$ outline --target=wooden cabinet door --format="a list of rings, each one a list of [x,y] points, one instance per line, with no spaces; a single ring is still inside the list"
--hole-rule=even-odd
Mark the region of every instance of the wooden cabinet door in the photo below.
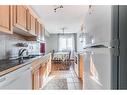
[[[39,27],[40,33],[40,40],[42,37],[42,24],[39,23],[39,25],[40,29]]]
[[[42,40],[42,24],[40,24],[37,20],[36,22],[36,30],[37,38],[38,40]]]
[[[17,6],[17,23],[22,26],[22,27],[26,29],[26,14],[27,10],[25,6]]]
[[[33,69],[32,78],[32,88],[34,89],[38,89],[43,87],[44,86],[44,82],[45,82],[48,76],[51,71],[51,55],[46,59],[45,60],[47,61],[43,62],[44,58],[43,60],[41,59],[35,60],[32,64]],[[40,65],[37,65],[38,64]]]
[[[83,79],[84,67],[83,69],[84,65],[83,61],[84,63],[83,59],[83,55],[78,55],[80,56],[79,61],[79,76],[81,79],[82,81]]]
[[[36,26],[35,28],[36,32],[38,38],[40,34],[39,27],[40,29],[39,24],[39,23],[36,19]]]
[[[27,16],[26,20],[27,18],[26,27],[29,32],[31,29],[31,15],[28,9],[27,10]]]
[[[31,14],[31,33],[35,35],[36,35],[35,28],[35,24],[36,20]]]
[[[39,76],[40,78],[39,83],[39,87],[41,88],[43,85],[43,81],[44,69],[42,65],[39,69]]]
[[[45,39],[43,39],[44,37],[44,26],[43,28],[42,24],[40,24],[40,39],[41,41]]]
[[[32,88],[36,90],[39,89],[39,69],[38,69],[34,71],[32,77],[33,84]]]
[[[0,31],[8,33],[12,33],[12,7],[8,5],[0,5]]]
[[[15,25],[19,28],[24,30],[28,29],[26,27],[27,25],[26,24],[27,20],[26,22],[27,14],[27,8],[25,6],[21,5],[16,5],[18,6],[13,6],[13,10],[14,20],[14,25]]]
[[[51,56],[49,56],[47,69],[48,71],[48,76],[50,74],[51,70]]]
[[[33,16],[32,15],[29,11],[28,9],[27,11],[27,31],[28,29],[29,33],[31,33],[31,34],[36,36],[36,32],[34,31],[36,31],[35,28],[36,18]]]

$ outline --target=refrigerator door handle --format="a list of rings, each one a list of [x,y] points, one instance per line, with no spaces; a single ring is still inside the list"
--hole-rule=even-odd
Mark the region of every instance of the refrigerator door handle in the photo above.
[[[95,45],[86,47],[83,49],[92,48],[110,48],[104,45],[100,45],[102,44],[98,45]]]
[[[119,56],[120,52],[119,51],[119,47],[120,43],[119,39],[115,39],[113,40],[111,46],[112,44],[111,48],[112,46],[111,50],[112,48],[112,54],[115,56]]]

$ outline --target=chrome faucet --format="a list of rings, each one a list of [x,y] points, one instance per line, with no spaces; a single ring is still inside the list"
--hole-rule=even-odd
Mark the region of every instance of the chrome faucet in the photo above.
[[[28,50],[26,49],[20,49],[18,54],[19,58],[21,56],[23,56],[24,51],[26,51],[28,56]]]
[[[25,50],[28,56],[28,50],[26,49],[20,49],[18,53],[19,59],[22,60],[23,60],[23,54]]]

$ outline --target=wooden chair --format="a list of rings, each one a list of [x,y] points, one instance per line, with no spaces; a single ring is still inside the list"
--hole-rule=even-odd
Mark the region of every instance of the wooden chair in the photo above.
[[[55,50],[53,50],[52,53],[52,62],[55,63],[61,63],[62,61],[63,60],[54,56]]]
[[[51,55],[53,60],[54,56],[55,50],[52,50]]]
[[[74,58],[71,57],[71,51],[70,51],[68,56],[66,60],[66,64],[70,66],[73,61],[74,63]]]

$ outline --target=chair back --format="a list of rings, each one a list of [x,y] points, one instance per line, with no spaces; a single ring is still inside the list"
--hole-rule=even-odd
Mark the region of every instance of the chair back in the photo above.
[[[52,60],[54,57],[55,50],[52,50],[51,54],[52,56]]]
[[[71,57],[71,51],[69,51],[69,54],[68,59],[72,58]]]

